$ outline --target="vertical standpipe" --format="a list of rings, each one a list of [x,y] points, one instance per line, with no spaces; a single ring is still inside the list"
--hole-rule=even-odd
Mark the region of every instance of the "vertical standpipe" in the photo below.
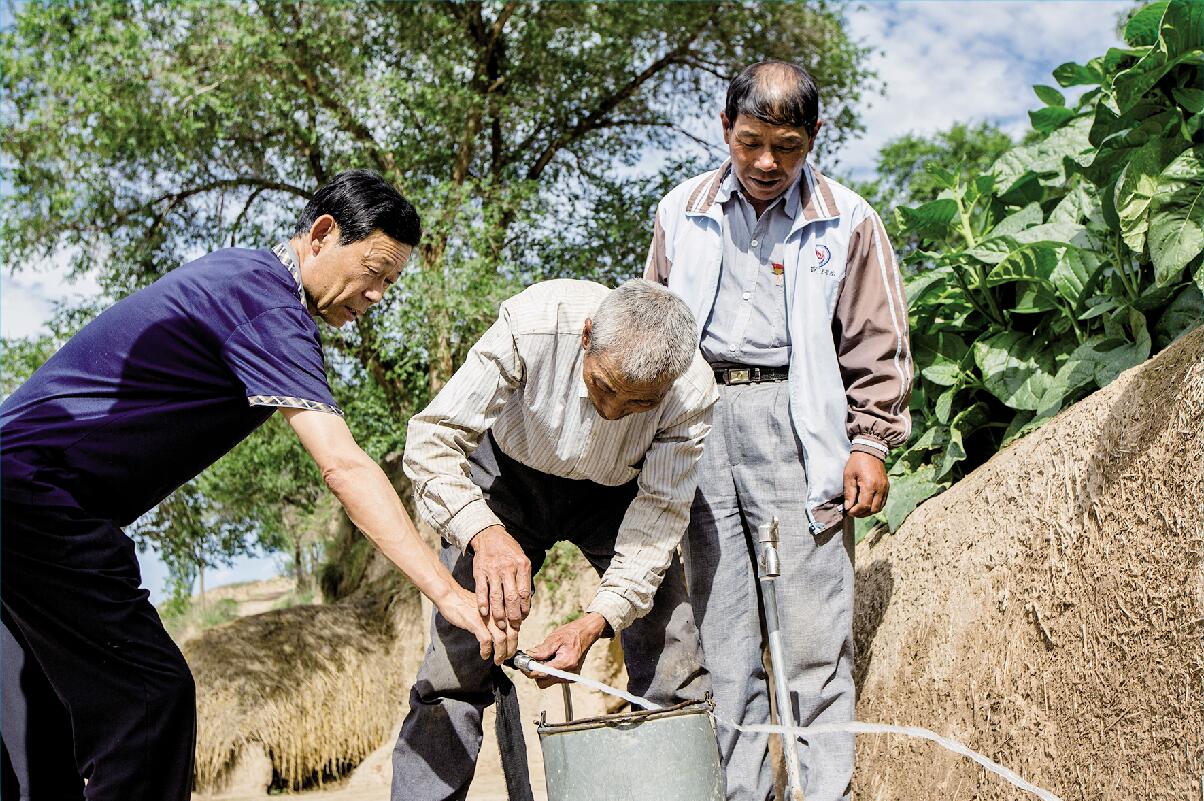
[[[771,521],[758,527],[758,541],[760,546],[759,581],[762,590],[771,666],[774,677],[774,700],[779,724],[788,727],[796,726],[787,681],[776,593],[776,580],[780,574],[780,563],[778,551],[779,523],[776,515]],[[787,771],[787,787],[790,801],[804,801],[797,743],[794,736],[782,734],[782,745]]]

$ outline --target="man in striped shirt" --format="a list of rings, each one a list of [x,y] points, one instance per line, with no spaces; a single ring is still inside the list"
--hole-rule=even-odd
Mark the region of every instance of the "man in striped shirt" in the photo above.
[[[562,539],[576,544],[601,577],[599,589],[581,617],[555,630],[529,654],[554,667],[577,672],[592,644],[604,634],[621,632],[631,691],[665,705],[702,698],[710,684],[702,669],[695,628],[675,550],[685,530],[697,481],[697,470],[717,394],[712,370],[698,353],[695,321],[683,301],[653,282],[633,279],[613,291],[587,281],[555,280],[534,285],[502,304],[498,320],[471,349],[463,365],[426,409],[410,419],[403,465],[414,486],[418,511],[443,537],[442,559],[457,580],[476,591],[480,610],[502,626],[517,629],[530,610],[532,579],[549,548]],[[472,779],[482,737],[481,717],[492,698],[489,664],[479,658],[474,637],[462,634],[435,612],[431,645],[410,695],[410,709],[395,746],[392,799],[414,801],[463,798]],[[542,687],[554,680],[537,674]]]
[[[768,61],[747,68],[731,82],[721,122],[731,158],[717,170],[689,179],[660,202],[645,276],[662,283],[685,300],[700,324],[700,347],[722,385],[683,551],[696,619],[720,717],[742,724],[766,724],[770,707],[762,658],[763,640],[754,546],[757,527],[775,516],[781,519],[781,576],[777,583],[791,706],[802,725],[845,722],[854,718],[853,649],[853,538],[850,518],[880,512],[890,489],[884,462],[890,448],[904,444],[911,428],[908,407],[911,377],[906,308],[899,271],[878,215],[856,194],[824,176],[806,161],[820,127],[817,88],[804,68]],[[730,801],[765,801],[774,794],[766,736],[724,728],[719,731]],[[853,735],[826,734],[807,739],[801,750],[806,801],[849,799],[854,753]]]

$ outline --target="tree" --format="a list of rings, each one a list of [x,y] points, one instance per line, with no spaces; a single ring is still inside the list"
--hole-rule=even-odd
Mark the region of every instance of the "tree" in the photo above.
[[[344,168],[370,167],[398,185],[423,214],[425,233],[417,258],[384,305],[348,332],[327,332],[328,360],[346,406],[361,395],[371,398],[371,420],[348,415],[358,436],[371,429],[377,457],[401,449],[405,419],[438,389],[495,312],[498,301],[529,281],[554,274],[613,279],[639,274],[654,200],[669,183],[715,156],[697,141],[700,125],[715,125],[726,81],[744,64],[770,56],[804,61],[824,89],[827,149],[859,130],[853,108],[870,80],[862,50],[844,35],[839,5],[738,2],[678,3],[455,2],[343,4],[256,2],[214,4],[80,1],[22,4],[11,29],[0,35],[0,74],[4,89],[0,216],[3,265],[10,270],[63,253],[80,269],[95,268],[111,300],[145,285],[184,260],[220,246],[268,246],[287,234],[313,188]],[[235,485],[211,480],[206,491],[223,494],[217,509],[256,516],[262,529],[275,524],[267,502],[248,511],[227,494]],[[269,501],[267,469],[247,475]],[[276,504],[309,503],[290,492],[279,492]],[[243,448],[227,464],[252,464]],[[302,475],[289,465],[287,484]]]
[[[1013,146],[1014,142],[1006,133],[993,124],[984,122],[974,125],[958,122],[948,129],[928,136],[912,133],[890,140],[881,148],[875,161],[875,173],[872,179],[855,185],[856,190],[866,198],[883,216],[893,241],[901,231],[893,223],[892,210],[899,206],[914,206],[936,199],[945,188],[935,176],[933,169],[970,174],[986,172],[997,159]]]

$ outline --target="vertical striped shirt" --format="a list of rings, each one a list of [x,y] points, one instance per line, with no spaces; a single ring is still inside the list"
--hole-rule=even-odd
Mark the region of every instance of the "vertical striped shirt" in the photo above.
[[[697,479],[696,472],[717,394],[711,369],[699,354],[656,408],[612,421],[600,417],[589,398],[582,374],[584,324],[610,290],[588,281],[556,280],[536,284],[501,305],[498,320],[471,349],[464,363],[430,405],[410,419],[403,465],[414,486],[419,512],[446,540],[465,550],[475,534],[500,522],[487,505],[479,488],[471,481],[467,459],[490,428],[501,451],[529,467],[556,476],[615,486],[637,479],[638,493],[628,508],[616,538],[615,555],[588,610],[600,613],[617,632],[645,613],[687,525]]]

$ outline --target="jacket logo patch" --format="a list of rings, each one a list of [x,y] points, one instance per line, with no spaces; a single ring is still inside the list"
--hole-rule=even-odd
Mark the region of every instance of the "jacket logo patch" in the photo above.
[[[823,275],[831,277],[835,277],[835,272],[825,267],[830,261],[832,256],[829,248],[821,244],[815,246],[816,264],[812,266],[811,270],[812,274],[817,272]]]

